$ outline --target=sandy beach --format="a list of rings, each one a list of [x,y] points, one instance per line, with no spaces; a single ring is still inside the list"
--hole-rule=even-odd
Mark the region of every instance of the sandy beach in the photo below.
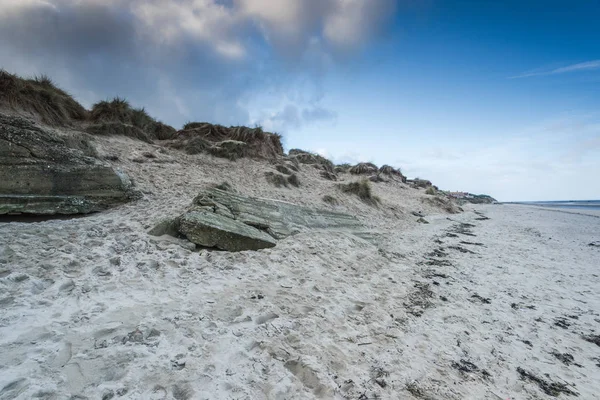
[[[309,232],[289,237],[270,249],[232,253],[206,250],[196,251],[184,241],[146,235],[146,213],[169,214],[165,196],[157,195],[150,199],[84,218],[27,223],[1,223],[0,284],[2,310],[0,324],[0,399],[124,398],[129,399],[541,399],[553,396],[594,399],[600,391],[600,346],[591,342],[600,328],[600,273],[597,268],[600,248],[589,244],[600,240],[600,220],[595,216],[557,212],[522,206],[468,206],[464,214],[427,214],[428,225],[387,218],[384,211],[368,216],[363,205],[351,204],[378,236],[376,245],[344,232]],[[390,194],[381,188],[384,203]]]

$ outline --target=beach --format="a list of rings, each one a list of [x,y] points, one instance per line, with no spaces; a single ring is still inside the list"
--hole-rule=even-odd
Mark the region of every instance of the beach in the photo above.
[[[389,218],[377,217],[371,223],[376,244],[345,232],[308,232],[288,237],[271,249],[233,253],[194,249],[181,240],[147,236],[141,213],[166,204],[159,202],[132,205],[79,219],[1,224],[0,280],[2,312],[0,323],[0,399],[122,398],[127,399],[540,399],[554,395],[592,400],[600,390],[600,347],[592,342],[600,327],[600,273],[597,269],[600,247],[589,245],[600,240],[600,219],[596,216],[567,213],[513,205],[468,206],[462,214],[427,214],[428,224],[389,222]]]

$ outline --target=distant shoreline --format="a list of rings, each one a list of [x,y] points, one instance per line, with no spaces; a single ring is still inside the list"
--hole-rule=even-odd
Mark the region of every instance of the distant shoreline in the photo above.
[[[548,211],[579,215],[600,218],[600,206],[599,204],[587,206],[568,206],[550,205],[539,202],[540,203],[527,203],[509,202],[501,203],[502,205],[513,206],[513,207],[518,206]]]

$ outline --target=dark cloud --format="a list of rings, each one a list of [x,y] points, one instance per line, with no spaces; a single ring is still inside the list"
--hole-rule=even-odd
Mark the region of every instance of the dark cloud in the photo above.
[[[333,61],[337,47],[346,49],[349,43],[340,43],[331,30],[331,25],[347,31],[350,36],[368,37],[376,25],[370,16],[359,28],[355,26],[361,17],[348,4],[360,4],[360,9],[387,9],[392,0],[383,0],[346,2],[342,0],[282,0],[279,7],[266,0],[195,1],[185,0],[167,3],[155,0],[89,0],[85,2],[70,0],[1,0],[0,5],[0,66],[21,75],[48,74],[87,106],[96,101],[118,95],[126,97],[136,106],[146,106],[150,113],[172,124],[179,125],[189,120],[204,120],[228,124],[250,123],[249,104],[267,90],[281,94],[302,91],[304,86],[293,87],[288,82],[317,79]],[[265,113],[263,118],[277,123],[281,130],[298,127],[305,123],[335,118],[335,113],[320,107],[320,93],[310,98],[293,95],[291,104],[274,113]],[[355,37],[352,42],[359,46],[359,40]]]

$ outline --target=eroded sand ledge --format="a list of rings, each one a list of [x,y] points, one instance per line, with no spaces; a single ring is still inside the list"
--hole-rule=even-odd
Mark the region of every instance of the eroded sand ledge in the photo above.
[[[252,252],[233,253],[210,251],[192,252],[180,244],[150,237],[141,225],[129,223],[116,211],[78,220],[0,224],[0,304],[0,399],[67,398],[72,395],[134,399],[240,399],[366,398],[477,399],[545,399],[544,387],[562,388],[579,394],[580,399],[593,399],[600,390],[600,347],[581,338],[600,330],[600,272],[597,268],[600,249],[587,244],[600,240],[598,218],[515,206],[479,206],[459,215],[428,216],[429,223],[396,230],[382,225],[379,246],[344,233],[303,233],[280,241],[275,248]],[[550,387],[523,376],[518,369],[544,379]]]

